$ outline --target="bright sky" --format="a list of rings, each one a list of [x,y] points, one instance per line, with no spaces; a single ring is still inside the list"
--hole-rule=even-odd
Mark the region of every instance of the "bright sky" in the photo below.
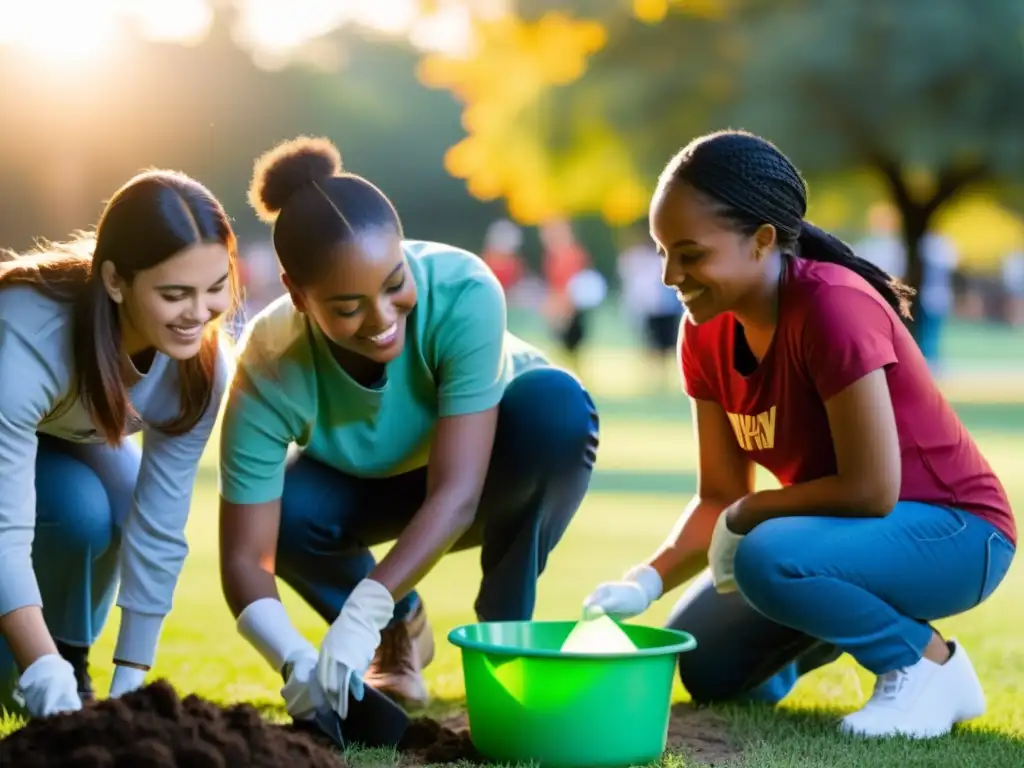
[[[52,64],[77,66],[115,51],[126,24],[134,24],[148,38],[187,43],[199,42],[208,32],[213,19],[212,0],[0,0],[0,45],[11,44]],[[470,30],[468,6],[501,6],[504,0],[486,0],[437,2],[439,10],[428,18],[420,18],[417,0],[232,0],[241,12],[235,34],[240,43],[268,61],[281,61],[305,43],[341,25],[354,22],[388,34],[407,36],[417,45],[426,48],[457,49],[467,43]]]

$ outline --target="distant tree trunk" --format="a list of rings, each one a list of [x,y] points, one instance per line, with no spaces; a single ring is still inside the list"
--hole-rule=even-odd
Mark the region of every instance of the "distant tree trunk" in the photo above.
[[[904,170],[898,161],[885,157],[875,157],[874,164],[885,180],[893,202],[900,213],[902,225],[902,236],[907,258],[907,271],[905,282],[919,292],[923,278],[923,264],[921,256],[921,241],[928,232],[934,217],[941,207],[957,196],[970,184],[984,178],[987,173],[986,166],[979,164],[944,168],[939,171],[933,195],[926,199],[915,199],[910,190]],[[919,295],[914,298],[911,311],[914,318],[907,323],[917,339],[916,320],[920,315]]]

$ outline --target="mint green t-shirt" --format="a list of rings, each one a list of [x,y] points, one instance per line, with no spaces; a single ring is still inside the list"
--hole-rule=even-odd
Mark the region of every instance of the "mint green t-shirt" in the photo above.
[[[479,412],[499,404],[507,384],[521,371],[547,363],[542,353],[507,331],[507,311],[503,289],[481,258],[459,248],[422,241],[403,241],[410,273],[418,288],[418,302],[407,318],[405,348],[386,368],[385,382],[377,389],[358,385],[336,362],[320,329],[283,296],[250,321],[240,339],[237,369],[226,402],[220,446],[220,494],[230,502],[250,505],[280,498],[283,490],[287,453],[293,443],[307,455],[352,476],[377,478],[394,476],[425,466],[437,418]]]

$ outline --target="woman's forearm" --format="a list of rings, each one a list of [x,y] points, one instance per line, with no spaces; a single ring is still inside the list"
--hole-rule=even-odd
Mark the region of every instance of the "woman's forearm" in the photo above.
[[[707,554],[716,522],[727,505],[720,502],[695,496],[688,505],[677,524],[660,548],[648,562],[661,576],[664,592],[668,592],[691,579],[708,566]]]
[[[874,492],[869,486],[850,482],[838,475],[832,475],[776,489],[767,489],[751,494],[738,502],[734,519],[730,517],[730,527],[735,533],[745,534],[761,523],[774,518],[805,515],[847,517],[881,517],[891,512],[897,500]]]
[[[368,576],[385,586],[397,601],[410,592],[433,568],[471,526],[476,512],[477,502],[454,497],[454,493],[440,489],[428,497],[386,555]]]
[[[221,568],[221,578],[224,595],[232,613],[236,618],[248,605],[262,598],[280,599],[274,573],[266,569],[257,561],[240,556],[223,561]]]
[[[25,606],[0,617],[0,631],[7,642],[19,670],[23,671],[41,656],[58,653],[56,646],[43,617],[41,608],[37,606]]]

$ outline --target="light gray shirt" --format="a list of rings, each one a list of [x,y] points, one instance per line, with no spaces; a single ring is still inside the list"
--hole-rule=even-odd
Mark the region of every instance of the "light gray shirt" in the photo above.
[[[43,605],[31,558],[36,516],[35,465],[39,432],[76,443],[103,442],[82,400],[70,391],[74,377],[70,306],[51,300],[32,288],[16,286],[0,290],[0,616],[26,606]],[[142,422],[127,424],[125,437],[142,432],[142,457],[133,499],[122,529],[118,602],[122,615],[115,657],[146,665],[152,664],[162,623],[169,610],[188,547],[184,533],[199,463],[215,423],[233,364],[227,340],[220,345],[212,402],[196,427],[182,436],[168,436],[149,426],[173,419],[179,412],[178,366],[175,360],[157,352],[148,372],[129,389],[130,400]]]

